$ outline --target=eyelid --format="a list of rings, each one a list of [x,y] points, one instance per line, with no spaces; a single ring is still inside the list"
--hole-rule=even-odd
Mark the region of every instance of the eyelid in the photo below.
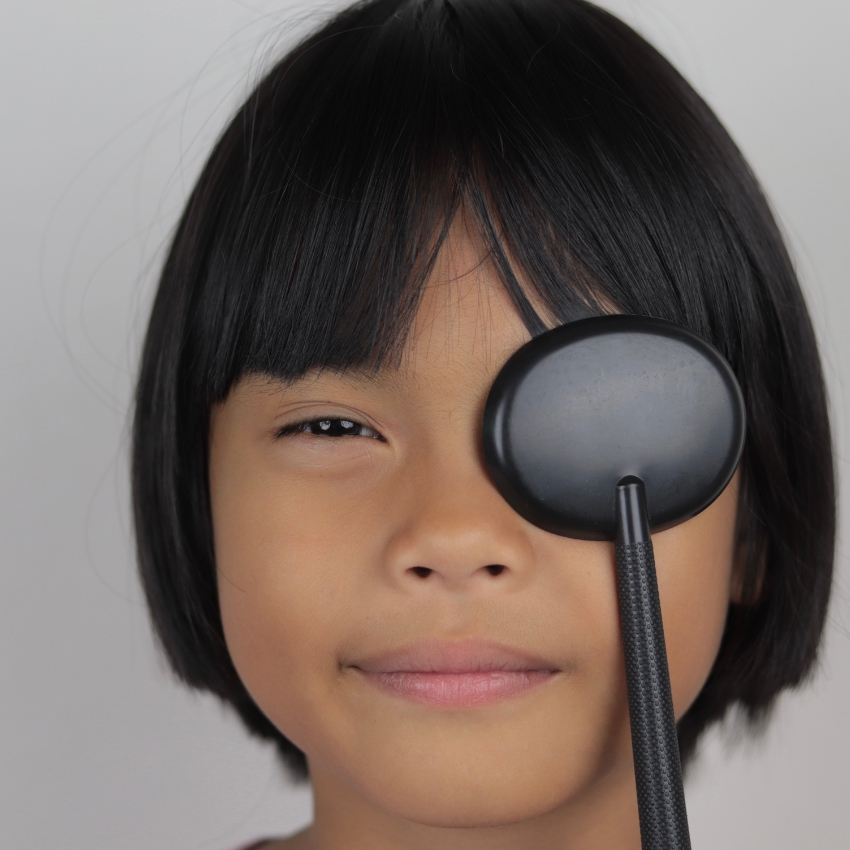
[[[341,415],[317,415],[283,425],[275,430],[275,439],[291,436],[301,433],[307,433],[308,426],[324,421],[331,422],[347,422],[369,432],[368,434],[347,435],[343,437],[329,437],[329,439],[346,439],[355,436],[386,442],[385,438],[374,428],[352,417]]]

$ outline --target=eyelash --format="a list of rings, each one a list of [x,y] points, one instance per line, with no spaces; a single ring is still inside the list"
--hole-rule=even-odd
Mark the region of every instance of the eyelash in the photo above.
[[[362,437],[384,441],[383,437],[375,431],[359,422],[341,417],[322,417],[290,424],[281,428],[277,433],[278,438],[300,434],[308,434],[314,436],[324,436],[332,438],[355,437]]]

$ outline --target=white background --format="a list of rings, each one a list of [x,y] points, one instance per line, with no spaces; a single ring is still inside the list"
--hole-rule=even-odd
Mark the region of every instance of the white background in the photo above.
[[[55,0],[48,2],[0,1],[0,566],[0,848],[226,850],[244,839],[294,830],[311,816],[308,793],[291,788],[267,748],[252,741],[212,699],[191,694],[174,684],[152,645],[133,565],[127,494],[128,408],[133,371],[163,243],[214,136],[266,61],[331,5],[267,0]],[[820,338],[833,404],[839,474],[847,480],[850,355],[848,273],[850,266],[850,5],[844,0],[614,0],[604,3],[640,29],[676,63],[716,109],[760,176],[790,239]],[[812,687],[783,699],[774,724],[761,744],[730,747],[731,733],[713,735],[687,789],[695,849],[845,850],[850,844],[850,648],[845,485],[838,576],[822,663]]]

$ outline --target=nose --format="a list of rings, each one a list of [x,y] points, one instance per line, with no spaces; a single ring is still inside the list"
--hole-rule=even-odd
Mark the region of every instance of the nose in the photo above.
[[[397,524],[386,548],[386,565],[394,581],[408,588],[437,585],[455,590],[496,583],[504,587],[514,587],[528,579],[534,560],[534,552],[529,533],[535,533],[532,527],[509,507],[492,483],[482,462],[467,455],[464,459],[423,458],[417,469],[409,475],[407,493]]]

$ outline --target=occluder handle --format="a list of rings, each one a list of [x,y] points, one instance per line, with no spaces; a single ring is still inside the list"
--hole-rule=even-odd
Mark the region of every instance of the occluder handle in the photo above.
[[[629,478],[620,482],[617,489],[618,535],[616,550],[617,578],[640,826],[643,850],[691,850],[676,730],[652,544],[648,526],[643,484],[639,479]]]

